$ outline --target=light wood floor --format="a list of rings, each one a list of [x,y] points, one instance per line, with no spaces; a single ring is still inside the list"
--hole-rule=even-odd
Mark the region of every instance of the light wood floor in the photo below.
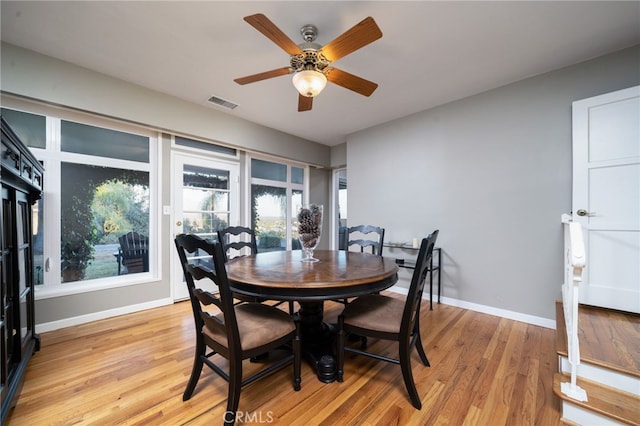
[[[282,370],[243,389],[238,410],[249,415],[247,424],[352,425],[463,425],[560,425],[559,403],[552,393],[552,379],[557,363],[553,330],[443,305],[435,305],[431,312],[425,302],[421,320],[423,341],[432,367],[423,367],[414,351],[413,373],[423,404],[422,411],[415,410],[408,399],[399,366],[349,354],[346,358],[344,383],[321,384],[308,365],[303,365],[302,388],[298,393],[292,390],[290,369]],[[220,425],[226,405],[227,383],[205,368],[192,399],[183,403],[182,396],[192,365],[193,322],[189,303],[182,303],[41,334],[43,347],[31,360],[19,400],[8,421],[8,425]],[[371,340],[369,346],[388,354],[396,353],[395,344]],[[327,318],[335,318],[342,306],[328,302],[325,307]]]

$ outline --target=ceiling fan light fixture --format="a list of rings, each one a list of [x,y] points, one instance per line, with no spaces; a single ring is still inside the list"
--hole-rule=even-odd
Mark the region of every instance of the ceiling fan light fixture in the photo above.
[[[302,96],[313,97],[317,96],[324,88],[326,86],[327,80],[326,76],[322,73],[314,70],[302,70],[294,74],[292,80],[294,86]]]

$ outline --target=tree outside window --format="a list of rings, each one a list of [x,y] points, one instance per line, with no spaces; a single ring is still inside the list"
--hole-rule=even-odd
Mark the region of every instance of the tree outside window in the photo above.
[[[127,170],[63,162],[61,171],[63,186],[61,194],[61,262],[62,282],[68,282],[118,275],[118,238],[131,230],[145,235],[149,235],[149,172]]]
[[[301,204],[303,199],[304,183],[304,168],[294,165],[274,162],[253,158],[251,162],[251,174],[252,178],[251,193],[251,226],[255,231],[259,252],[294,249],[300,248],[297,238],[293,238],[292,221],[293,213],[297,205]]]

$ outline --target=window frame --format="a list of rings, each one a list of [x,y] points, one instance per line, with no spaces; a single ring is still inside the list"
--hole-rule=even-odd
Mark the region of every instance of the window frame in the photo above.
[[[46,149],[29,147],[36,158],[43,163],[44,169],[42,207],[45,218],[43,238],[43,284],[35,285],[35,299],[37,300],[147,283],[161,279],[163,270],[159,257],[161,253],[160,243],[162,239],[160,224],[161,200],[161,187],[159,176],[161,161],[161,135],[158,131],[144,127],[62,108],[48,106],[21,100],[3,98],[1,107],[22,112],[44,116],[46,120]],[[154,242],[149,247],[149,271],[127,275],[122,275],[63,283],[61,276],[61,225],[61,171],[63,162],[140,171],[149,173],[149,239]],[[76,122],[81,124],[149,137],[149,162],[147,163],[66,152],[61,151],[61,124],[63,120]]]
[[[309,203],[309,180],[310,174],[309,169],[309,165],[302,163],[273,156],[247,153],[246,160],[247,179],[245,180],[246,206],[244,214],[244,219],[245,223],[251,224],[252,185],[256,184],[281,188],[285,188],[287,204],[292,199],[293,191],[296,190],[302,191],[302,195],[303,203]],[[252,177],[252,159],[262,160],[287,166],[287,182]],[[286,233],[285,237],[286,241],[286,251],[292,251],[293,208],[296,206],[289,206],[286,210]],[[292,167],[303,168],[303,184],[292,183]]]

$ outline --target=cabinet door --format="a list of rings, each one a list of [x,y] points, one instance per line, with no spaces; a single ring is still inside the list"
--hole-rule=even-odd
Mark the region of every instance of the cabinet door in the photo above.
[[[6,207],[9,206],[9,197],[7,188],[2,185],[2,209],[0,209],[0,221],[3,225],[0,231],[0,276],[1,280],[0,291],[0,381],[0,392],[1,396],[0,400],[4,401],[7,395],[8,389],[8,366],[9,348],[10,344],[7,323],[7,307],[9,299],[7,292],[8,285],[6,273],[7,257],[7,245],[5,240],[7,236],[6,227],[7,226],[6,217],[3,212]]]
[[[23,354],[25,347],[33,333],[34,320],[33,309],[32,266],[30,224],[31,219],[30,212],[30,206],[26,194],[21,192],[16,192],[15,216],[16,220],[16,239],[15,250],[18,274],[15,278],[17,289],[16,295],[17,303],[14,307],[17,311],[17,325],[16,334],[19,335]]]

